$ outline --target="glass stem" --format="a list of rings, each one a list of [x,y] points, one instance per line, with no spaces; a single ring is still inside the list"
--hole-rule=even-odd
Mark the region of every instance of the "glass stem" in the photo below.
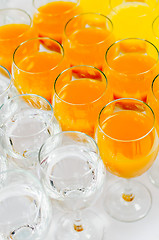
[[[77,211],[75,214],[74,225],[74,230],[78,232],[80,232],[84,230],[81,222],[81,211]]]
[[[125,188],[123,194],[122,192],[122,197],[126,202],[130,202],[134,200],[133,199],[135,198],[135,196],[132,191],[131,183],[131,179],[125,179]]]

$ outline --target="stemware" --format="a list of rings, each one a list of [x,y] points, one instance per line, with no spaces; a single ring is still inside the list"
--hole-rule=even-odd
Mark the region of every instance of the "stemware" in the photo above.
[[[31,93],[32,94],[37,94],[45,98],[51,102],[52,97],[53,93],[53,85],[56,78],[61,71],[68,67],[64,54],[64,50],[60,43],[52,39],[48,38],[36,38],[26,41],[19,45],[15,51],[13,57],[13,63],[12,72],[14,85],[21,94]]]
[[[104,61],[104,57],[106,49],[115,41],[113,35],[113,26],[111,20],[107,17],[101,14],[97,13],[82,13],[82,14],[75,16],[67,22],[64,31],[64,38],[63,43],[65,51],[66,57],[72,66],[81,65],[88,65],[96,67],[101,70],[103,69]]]
[[[7,101],[0,109],[0,123],[1,145],[5,152],[5,155],[9,162],[9,164],[17,166],[21,168],[32,169],[36,169],[37,163],[38,152],[41,146],[47,138],[56,133],[60,131],[58,124],[54,116],[52,107],[49,102],[45,99],[37,95],[27,94],[25,95],[19,95],[12,98]]]
[[[156,129],[154,125],[155,117],[151,108],[145,103],[139,100],[133,99],[123,99],[115,100],[105,106],[101,111],[99,115],[98,124],[96,135],[97,144],[98,144],[101,156],[107,170],[113,174],[121,178],[120,180],[110,186],[106,191],[105,206],[108,213],[115,218],[119,220],[128,222],[138,220],[146,216],[151,206],[151,194],[147,188],[139,182],[131,181],[131,178],[139,176],[146,172],[150,168],[156,157],[158,152],[158,137]]]
[[[151,88],[148,95],[148,99],[147,101],[149,105],[150,105],[153,110],[155,114],[156,120],[156,128],[159,136],[159,75],[157,75],[154,79],[152,83]],[[155,186],[159,187],[159,159],[158,161],[159,156],[158,154],[157,159],[149,171],[149,176],[152,182]]]
[[[24,10],[13,8],[7,8],[5,9],[1,9],[0,12],[0,65],[4,66],[7,70],[11,71],[12,59],[13,54],[16,47],[22,42],[37,35],[35,30],[32,25],[32,21],[30,15],[26,12]]]
[[[64,27],[68,20],[74,16],[81,12],[80,4],[80,0],[68,0],[64,1],[58,0],[60,1],[51,0],[53,1],[47,0],[33,0],[33,5],[35,9],[35,11],[33,19],[34,26],[35,26],[38,32],[40,37],[49,37],[54,39],[61,43],[62,43],[62,40]]]
[[[132,0],[109,0],[110,9],[111,9],[110,13],[108,15],[112,22],[113,22],[114,30],[114,34],[117,40],[125,38],[137,37],[140,38],[147,39],[149,31],[151,28],[151,24],[153,20],[157,14],[158,4],[158,0],[136,0],[138,1]]]
[[[67,132],[62,132],[48,139],[41,148],[39,154],[39,160],[41,172],[41,181],[49,196],[53,199],[55,203],[69,213],[60,219],[56,228],[56,239],[69,239],[78,239],[83,240],[90,239],[94,240],[101,239],[103,232],[103,225],[98,216],[90,211],[88,213],[84,212],[83,215],[80,211],[90,206],[101,193],[105,175],[102,160],[100,159],[98,147],[93,139],[85,134],[80,132],[66,131]]]
[[[135,98],[141,100],[146,101],[147,96],[152,80],[157,74],[159,70],[159,53],[157,48],[150,42],[142,39],[134,38],[126,38],[128,39],[123,39],[115,42],[107,49],[105,57],[105,63],[106,61],[105,69],[105,73],[108,79],[109,84],[112,89],[115,98]]]
[[[45,238],[52,218],[51,210],[52,210],[50,202],[44,191],[42,186],[38,180],[34,176],[29,173],[25,171],[16,169],[11,169],[13,170],[5,171],[0,173],[0,239],[7,240],[39,240]]]
[[[94,131],[100,109],[113,98],[107,82],[106,76],[100,70],[90,66],[74,66],[63,71],[57,78],[55,82],[54,87],[55,95],[54,93],[53,103],[54,113],[63,130],[75,130],[80,131],[86,133],[94,138]]]

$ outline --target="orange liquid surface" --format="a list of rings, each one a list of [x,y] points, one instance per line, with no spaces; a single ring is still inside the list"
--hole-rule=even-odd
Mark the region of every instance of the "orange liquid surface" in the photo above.
[[[80,13],[80,8],[78,4],[74,2],[56,1],[55,2],[51,2],[38,8],[38,12],[34,14],[34,16],[33,21],[35,26],[36,26],[39,33],[39,36],[46,36],[54,39],[62,43],[62,37],[64,29],[64,27],[68,20],[79,13]]]
[[[104,121],[101,126],[104,133],[98,128],[97,135],[97,142],[100,150],[101,156],[106,167],[110,172],[121,177],[128,178],[135,177],[140,175],[149,169],[156,157],[158,149],[158,138],[156,133],[155,128],[149,133],[153,125],[152,120],[147,116],[145,114],[129,110],[130,111],[120,111],[113,114]],[[141,137],[146,136],[143,138]]]
[[[54,103],[54,112],[56,117],[62,126],[62,130],[76,130],[84,132],[94,137],[94,130],[100,110],[109,100],[110,97],[107,90],[105,89],[106,87],[104,83],[96,80],[86,79],[72,81],[68,84],[60,91],[59,96],[62,100],[55,96]]]
[[[64,41],[64,45],[66,56],[72,66],[85,64],[88,65],[94,66],[101,70],[103,69],[104,62],[104,58],[107,47],[114,41],[113,37],[111,33],[105,29],[99,28],[93,27],[95,28],[84,28],[72,33],[68,38],[68,35]]]
[[[114,94],[114,98],[129,97],[136,98],[145,101],[147,97],[147,94],[151,84],[153,77],[155,77],[157,72],[156,65],[156,60],[151,57],[150,56],[138,53],[132,53],[128,54],[122,55],[108,62],[108,63],[111,68],[109,71],[107,67],[105,71]]]
[[[28,39],[29,38],[33,38],[31,37],[36,36],[36,34],[30,26],[25,24],[6,24],[8,25],[0,26],[0,65],[6,67],[10,72],[11,70],[12,59],[14,51],[19,44],[24,41]]]
[[[42,52],[38,52],[34,54],[26,57],[20,61],[17,65],[17,67],[24,71],[18,71],[15,66],[14,71],[14,84],[20,93],[32,93],[37,94],[44,97],[51,102],[53,91],[53,85],[55,80],[57,76],[62,70],[61,62],[63,57],[60,53],[53,52],[53,53]]]

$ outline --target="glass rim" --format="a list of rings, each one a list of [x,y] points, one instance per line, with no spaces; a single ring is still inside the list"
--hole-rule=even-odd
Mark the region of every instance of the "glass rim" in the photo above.
[[[19,46],[14,50],[13,57],[13,62],[12,66],[13,65],[20,71],[31,75],[35,74],[33,75],[37,74],[35,75],[46,73],[52,71],[57,68],[58,68],[59,64],[60,65],[64,58],[64,49],[62,45],[57,41],[54,39],[47,37],[35,37],[37,38],[32,38],[25,41],[19,44]],[[32,72],[26,71],[18,67],[15,61],[15,57],[20,47],[29,42],[34,41],[36,40],[47,40],[52,41],[58,45],[59,45],[59,46],[62,51],[63,52],[59,53],[62,57],[58,64],[54,67],[48,70],[37,72]],[[49,50],[53,52],[55,51],[51,50]]]
[[[146,103],[138,99],[132,98],[119,98],[121,99],[117,99],[110,102],[103,107],[100,112],[98,118],[98,126],[101,132],[110,139],[117,142],[128,143],[139,141],[143,139],[149,135],[153,130],[155,127],[155,116],[154,112],[150,106]],[[118,102],[127,101],[125,100],[135,101],[146,106],[146,108],[148,108],[152,114],[153,118],[153,125],[152,127],[144,136],[134,139],[127,140],[117,139],[108,135],[109,134],[106,134],[102,128],[100,121],[101,115],[104,110],[105,109],[110,105],[115,103]]]
[[[149,41],[145,39],[139,38],[123,38],[125,39],[121,39],[116,41],[112,44],[110,45],[106,51],[105,56],[105,61],[110,70],[117,73],[118,74],[122,76],[139,76],[145,74],[149,72],[154,68],[155,68],[159,61],[159,51],[155,45]],[[109,50],[117,44],[124,41],[128,41],[126,40],[132,40],[143,41],[149,44],[156,50],[157,54],[157,59],[155,63],[151,68],[146,71],[138,73],[126,73],[120,72],[113,68],[109,65],[107,56],[109,52]]]
[[[32,172],[25,170],[27,169],[19,168],[11,168],[0,172],[0,175],[4,174],[17,172],[23,175],[24,174],[27,176],[31,176],[31,178],[35,180],[40,187],[43,192],[44,192],[44,190],[41,183],[38,178],[34,175],[33,176]],[[3,188],[2,189],[3,191]]]
[[[158,80],[159,75],[159,73],[153,80],[151,86],[151,88],[153,95],[154,96],[156,101],[158,102],[159,100],[159,98],[157,98],[155,93],[154,90],[154,84],[156,80],[157,78]]]
[[[152,29],[153,33],[156,38],[159,38],[159,35],[157,35],[155,29],[154,31],[154,26],[156,22],[156,20],[159,20],[159,15],[156,17],[155,18],[152,23]]]
[[[68,24],[73,20],[82,16],[91,14],[95,16],[103,17],[111,24],[111,28],[110,35],[109,33],[107,37],[105,37],[107,38],[99,42],[90,44],[86,44],[76,43],[76,45],[83,46],[89,46],[98,45],[104,43],[110,36],[111,33],[112,35],[113,29],[113,24],[110,18],[101,13],[89,12],[83,12],[85,13],[81,13],[72,17],[73,18],[69,19],[65,25],[64,30],[64,34],[67,39],[71,40],[69,36],[67,34],[67,32],[66,34]]]
[[[87,65],[75,65],[77,66],[73,66],[66,69],[61,72],[57,77],[54,82],[54,94],[53,98],[54,98],[56,94],[56,96],[59,100],[69,105],[76,106],[87,106],[87,105],[95,103],[103,97],[105,93],[108,88],[108,83],[106,75],[99,69],[95,67]],[[106,83],[105,89],[104,90],[100,97],[99,97],[96,99],[90,102],[86,103],[72,103],[64,100],[59,96],[59,92],[58,94],[56,90],[56,85],[58,80],[61,76],[62,75],[66,72],[68,72],[72,70],[72,69],[81,68],[79,67],[84,67],[93,69],[100,73],[104,78]],[[83,79],[81,78],[80,78],[78,79]]]
[[[100,161],[101,158],[100,157],[99,148],[96,142],[92,137],[87,134],[83,132],[77,131],[62,131],[58,133],[53,136],[50,137],[53,139],[57,138],[61,135],[65,135],[73,133],[74,134],[84,136],[88,139],[90,139],[92,147],[93,146],[95,146],[97,155],[96,162]],[[42,160],[41,157],[42,152],[44,147],[47,145],[47,140],[40,148],[39,152],[38,153],[38,160],[40,167],[40,168],[45,176],[46,174],[42,166],[41,166],[43,162],[48,161],[45,158],[45,161]],[[93,169],[89,169],[86,173],[83,174],[79,177],[73,176],[75,177],[62,178],[66,180],[72,179],[75,179],[87,176],[92,170]],[[51,180],[52,179],[60,179],[63,177],[56,177],[58,176],[52,177],[49,176]],[[51,152],[53,151],[52,149]]]
[[[33,137],[40,134],[41,133],[46,130],[48,126],[50,126],[52,121],[54,117],[54,115],[53,108],[51,104],[48,100],[41,96],[36,94],[21,94],[17,95],[7,100],[7,102],[3,104],[0,108],[0,111],[13,100],[17,99],[21,99],[19,98],[27,96],[36,97],[42,99],[44,101],[49,105],[50,109],[51,110],[43,110],[46,111],[51,111],[51,117],[49,121],[46,126],[42,128],[43,129],[33,134],[23,136],[19,136],[12,134],[11,135],[4,131],[1,127],[3,124],[0,125],[1,130],[3,133],[3,134],[8,136],[9,134],[9,137],[13,137],[17,139],[20,138],[24,138]],[[40,110],[39,108],[38,110]]]
[[[12,84],[12,80],[10,72],[4,67],[1,65],[0,64],[0,69],[3,69],[4,71],[4,73],[5,71],[9,79],[9,84],[5,90],[1,93],[0,92],[0,96],[1,96],[6,93],[11,86]],[[0,73],[0,75],[1,75],[1,74]]]
[[[120,5],[122,5],[124,1],[116,6],[116,7],[112,7],[112,3],[111,5],[112,0],[109,0],[109,4],[110,8],[111,9],[113,13],[117,14],[118,12],[113,9],[115,8]],[[155,10],[158,3],[158,0],[155,0],[155,2],[154,6],[152,10],[153,12]],[[143,17],[150,14],[150,13],[146,14],[142,14],[138,17]],[[133,2],[130,2],[131,6]],[[140,3],[139,1],[138,4]],[[128,1],[128,3],[129,3],[129,2]],[[141,3],[142,3],[142,2],[141,1]]]
[[[51,13],[45,13],[38,10],[40,7],[44,6],[49,3],[51,2],[49,2],[38,7],[35,6],[35,1],[37,0],[33,0],[32,2],[34,9],[38,12],[36,13],[40,13],[42,15],[51,17],[56,16],[62,15],[61,14],[53,13],[55,14]],[[74,9],[80,4],[80,0],[77,0],[76,4],[72,8],[67,10],[62,13],[63,14],[68,14],[69,13]],[[73,1],[68,1],[71,2],[76,3]],[[36,14],[35,12],[34,14]]]
[[[2,8],[4,9],[0,9],[0,15],[1,13],[1,12],[6,11],[17,11],[23,13],[29,18],[30,22],[30,24],[25,24],[29,26],[29,28],[24,32],[17,36],[18,37],[9,38],[1,39],[0,37],[0,42],[5,41],[9,41],[15,39],[17,39],[21,37],[27,32],[29,31],[32,25],[32,19],[30,15],[25,10],[18,8]],[[6,25],[1,25],[4,26],[9,24],[4,24]],[[14,24],[13,22],[12,24]]]

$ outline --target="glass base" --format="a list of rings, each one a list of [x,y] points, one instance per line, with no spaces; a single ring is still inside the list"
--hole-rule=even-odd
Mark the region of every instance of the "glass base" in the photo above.
[[[68,240],[100,240],[103,238],[104,230],[104,226],[102,220],[96,214],[91,211],[87,211],[82,214],[81,225],[78,229],[74,225],[73,216],[71,215],[66,215],[64,216],[60,219],[56,228],[55,239],[58,240],[63,240],[61,239]]]
[[[148,189],[142,184],[138,182],[131,182],[132,197],[125,200],[124,196],[125,190],[125,186],[124,181],[120,180],[109,187],[106,191],[106,195],[104,203],[106,208],[107,213],[117,220],[127,222],[131,222],[139,220],[146,216],[149,211],[151,207],[152,201],[151,195]]]
[[[155,163],[153,164],[148,173],[150,180],[156,187],[159,187],[159,156],[158,156]]]

